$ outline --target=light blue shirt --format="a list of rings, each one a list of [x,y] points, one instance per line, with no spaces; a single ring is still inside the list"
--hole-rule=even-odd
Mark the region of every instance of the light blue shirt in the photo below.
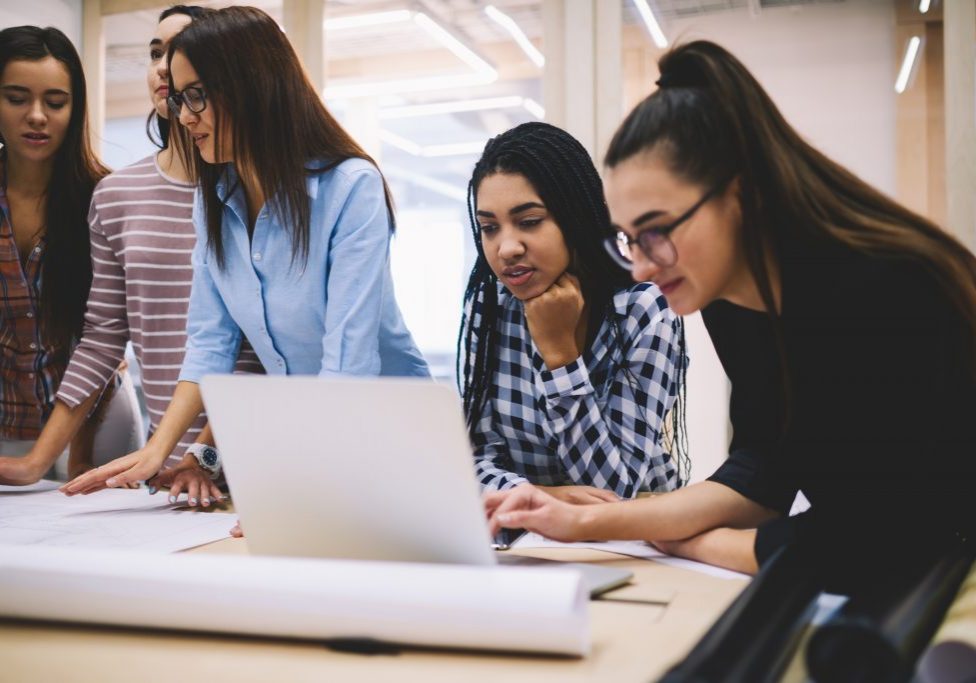
[[[291,234],[268,204],[260,211],[249,243],[246,200],[230,166],[226,181],[217,185],[218,196],[226,197],[228,188],[233,190],[223,210],[222,234],[225,256],[224,269],[219,268],[207,244],[206,221],[201,192],[197,190],[193,213],[197,242],[192,256],[193,282],[187,321],[187,344],[180,379],[198,383],[204,375],[232,373],[243,333],[250,342],[269,374],[430,376],[428,368],[405,325],[396,302],[389,265],[390,226],[381,176],[372,163],[352,158],[327,171],[307,176],[307,189],[310,201],[309,255],[304,267],[300,256],[293,260]]]

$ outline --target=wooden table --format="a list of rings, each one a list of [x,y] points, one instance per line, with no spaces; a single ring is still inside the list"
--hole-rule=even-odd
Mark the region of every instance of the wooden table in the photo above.
[[[745,585],[745,580],[717,578],[690,570],[590,550],[550,549],[518,551],[527,555],[570,561],[597,562],[634,571],[633,583],[591,602],[592,653],[581,659],[436,650],[405,649],[384,654],[367,655],[338,652],[315,642],[257,639],[201,633],[170,632],[0,620],[0,683],[43,681],[96,681],[103,682],[207,680],[235,681],[353,681],[361,683],[380,681],[439,683],[492,683],[604,681],[644,683],[655,679],[685,655]],[[209,553],[247,553],[245,540],[228,539],[191,551]],[[161,611],[167,608],[165,595],[146,595]],[[207,613],[201,612],[198,624],[207,624]]]

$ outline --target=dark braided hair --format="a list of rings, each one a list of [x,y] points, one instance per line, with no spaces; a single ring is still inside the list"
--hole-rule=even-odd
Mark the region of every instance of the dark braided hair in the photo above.
[[[619,267],[603,248],[604,239],[614,235],[599,175],[587,151],[574,137],[559,128],[542,122],[530,122],[518,126],[489,140],[473,172],[468,188],[468,210],[471,229],[477,254],[464,295],[464,309],[457,344],[457,377],[469,430],[472,434],[487,402],[490,384],[498,364],[498,281],[485,258],[476,213],[476,198],[480,184],[486,177],[499,173],[521,175],[532,185],[561,231],[570,254],[573,272],[579,278],[583,297],[589,306],[588,335],[596,334],[605,319],[610,322],[620,357],[612,361],[623,366],[623,337],[613,310],[613,297],[620,290],[633,285],[630,274]],[[678,396],[672,414],[672,427],[665,430],[672,445],[687,451],[683,416],[682,404],[685,362],[683,325],[679,333]],[[684,482],[688,471],[687,455],[677,457],[679,482]],[[632,388],[636,378],[628,376]]]

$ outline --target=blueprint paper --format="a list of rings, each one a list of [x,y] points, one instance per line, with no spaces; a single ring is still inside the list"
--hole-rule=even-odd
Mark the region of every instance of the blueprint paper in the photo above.
[[[39,482],[31,487],[0,486],[0,544],[36,547],[66,546],[97,549],[119,549],[158,553],[171,553],[226,538],[237,519],[235,514],[218,512],[204,512],[170,504],[165,492],[150,496],[147,489],[109,489],[85,496],[68,497],[57,491],[55,482]]]

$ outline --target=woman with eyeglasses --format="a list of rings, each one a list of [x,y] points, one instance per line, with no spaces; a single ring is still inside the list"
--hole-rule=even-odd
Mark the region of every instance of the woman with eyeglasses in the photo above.
[[[28,458],[44,469],[78,430],[91,405],[106,385],[112,385],[113,369],[123,360],[126,344],[131,341],[141,373],[142,387],[148,412],[150,432],[154,432],[174,390],[185,343],[186,318],[192,275],[190,256],[195,239],[192,219],[193,188],[184,164],[170,143],[171,129],[166,106],[167,82],[166,50],[172,37],[207,10],[201,7],[178,5],[163,10],[148,46],[147,82],[153,109],[147,122],[147,132],[161,150],[105,177],[95,189],[88,217],[94,282],[88,298],[82,337],[71,357],[51,416]],[[208,505],[222,494],[209,473],[201,467],[195,455],[213,443],[201,413],[173,449],[166,478],[174,497],[186,489],[190,505]],[[260,364],[250,349],[243,349],[239,370],[261,372]],[[74,478],[90,468],[92,463],[73,463],[68,474]],[[121,453],[113,453],[110,460],[136,449],[143,441]],[[143,432],[141,415],[137,431]]]
[[[682,468],[665,437],[667,416],[671,413],[675,436],[681,421],[676,403],[686,364],[682,324],[653,283],[634,284],[601,246],[612,233],[601,181],[585,148],[565,131],[543,122],[524,123],[488,141],[469,185],[469,210],[477,258],[469,279],[459,340],[459,382],[473,445],[478,479],[484,491],[506,490],[528,481],[560,500],[576,503],[601,502],[634,497],[640,492],[673,490],[688,476],[687,461]]]
[[[86,86],[81,61],[73,45],[59,29],[20,25],[0,31],[0,271],[0,484],[21,485],[33,483],[49,472],[67,448],[68,471],[87,465],[96,457],[114,457],[140,444],[136,397],[127,377],[117,374],[118,362],[108,369],[114,381],[88,403],[73,434],[41,461],[32,455],[45,425],[49,422],[71,353],[81,335],[86,299],[92,279],[86,215],[95,184],[108,172],[91,149],[86,112]],[[55,475],[63,475],[60,462]]]
[[[198,17],[171,40],[168,51],[170,107],[186,131],[182,149],[198,184],[194,214],[197,239],[193,254],[193,281],[187,324],[187,345],[178,384],[164,416],[146,447],[72,481],[62,489],[72,495],[152,477],[203,407],[198,383],[204,375],[231,372],[242,336],[248,339],[269,374],[336,375],[430,375],[404,324],[394,297],[389,265],[393,213],[384,179],[370,158],[325,109],[283,32],[274,20],[259,9],[230,6]]]
[[[638,281],[656,281],[678,314],[700,310],[732,386],[730,413],[734,431],[729,458],[708,481],[646,500],[591,506],[571,506],[529,486],[488,496],[492,527],[527,528],[557,539],[644,539],[672,553],[752,573],[788,542],[803,548],[827,585],[843,591],[892,573],[915,571],[974,531],[976,512],[976,258],[959,242],[924,218],[895,203],[807,144],[786,122],[761,86],[734,57],[713,43],[696,42],[672,50],[660,60],[660,88],[633,111],[619,128],[607,152],[607,194],[622,262]],[[812,503],[808,512],[787,516],[798,490]]]

